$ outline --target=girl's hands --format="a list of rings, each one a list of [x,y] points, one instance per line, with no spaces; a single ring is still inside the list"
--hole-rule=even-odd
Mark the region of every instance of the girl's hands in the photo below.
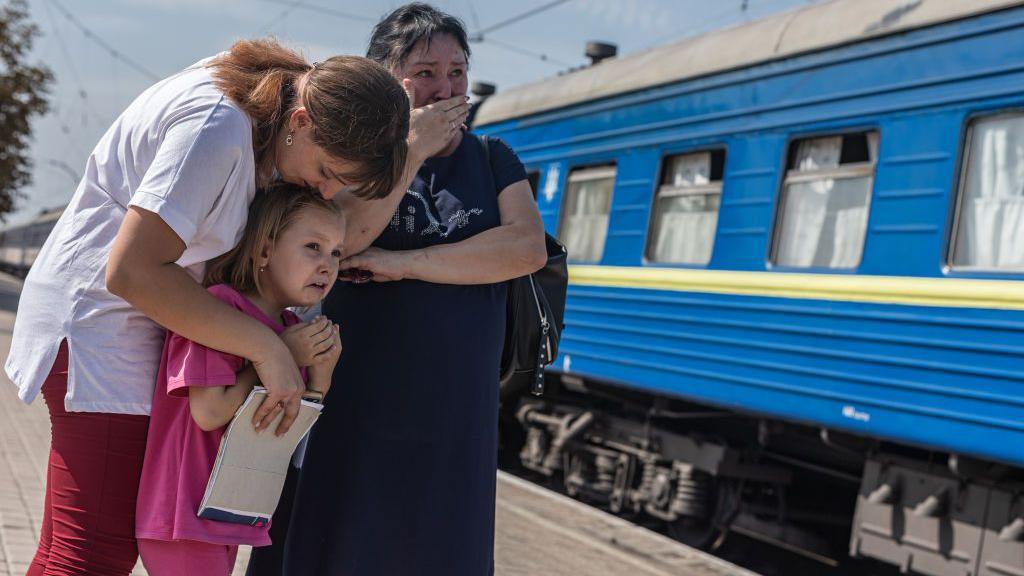
[[[291,352],[296,364],[301,367],[308,367],[322,361],[322,355],[331,351],[334,342],[331,322],[325,317],[321,315],[307,322],[302,322],[289,326],[279,335]]]
[[[409,154],[420,163],[442,151],[464,126],[469,112],[468,96],[456,96],[421,107],[411,109],[410,120],[410,131],[408,139]],[[415,89],[411,79],[404,79],[402,82],[412,107],[415,102]]]
[[[314,364],[307,368],[309,379],[308,389],[319,392],[325,397],[332,383],[332,375],[339,359],[342,348],[338,324],[331,324],[330,334],[331,345],[328,350],[318,355]]]
[[[401,280],[408,276],[408,262],[412,251],[390,251],[375,247],[370,247],[360,253],[341,260],[339,276],[341,280],[357,283],[362,283],[370,281],[379,282],[385,282]]]

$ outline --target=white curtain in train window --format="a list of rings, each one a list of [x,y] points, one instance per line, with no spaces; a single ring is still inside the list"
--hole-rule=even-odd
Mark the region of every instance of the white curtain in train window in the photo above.
[[[569,183],[565,203],[560,236],[567,249],[568,257],[571,261],[584,262],[595,262],[600,260],[603,253],[607,231],[614,177],[584,180]]]
[[[994,269],[1024,269],[1024,116],[992,118],[978,123],[973,128],[970,156],[964,189],[954,265],[959,265]]]
[[[706,152],[672,157],[669,161],[666,173],[654,207],[655,211],[652,227],[652,245],[647,256],[654,262],[685,264],[706,264],[710,261],[719,209],[719,193],[678,195],[678,192],[697,187],[705,188],[710,184],[711,154]]]
[[[676,187],[706,185],[710,183],[711,161],[711,156],[710,152],[673,156],[669,160],[663,185]]]
[[[801,267],[851,268],[858,264],[862,250],[866,230],[868,205],[872,178],[868,177],[842,177],[790,183],[786,187],[776,261],[780,265]],[[842,136],[806,140],[798,143],[794,173],[839,169],[842,149]],[[872,160],[878,142],[873,138],[869,138]]]
[[[651,260],[658,262],[690,264],[707,264],[711,258],[720,200],[720,194],[696,194],[659,198],[657,203],[653,235],[653,247],[650,254]]]

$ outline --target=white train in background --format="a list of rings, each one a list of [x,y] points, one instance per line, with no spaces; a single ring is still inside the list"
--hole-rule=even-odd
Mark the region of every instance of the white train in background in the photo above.
[[[0,271],[24,277],[37,256],[43,244],[64,211],[65,205],[57,208],[44,210],[35,218],[27,222],[6,227],[0,231]]]

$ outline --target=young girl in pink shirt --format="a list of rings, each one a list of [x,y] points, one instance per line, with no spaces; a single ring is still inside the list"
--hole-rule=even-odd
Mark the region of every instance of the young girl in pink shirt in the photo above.
[[[200,519],[197,514],[225,428],[258,380],[253,366],[240,357],[213,350],[168,331],[164,345],[151,416],[136,513],[136,535],[142,560],[150,575],[226,576],[231,573],[239,545],[264,546],[270,544],[268,525],[253,526]],[[243,237],[235,248],[208,266],[205,284],[212,295],[272,328],[287,344],[315,396],[326,393],[341,350],[338,327],[319,317],[304,324],[287,307],[315,305],[330,291],[337,277],[346,225],[340,209],[313,191],[285,183],[260,193],[252,204]]]

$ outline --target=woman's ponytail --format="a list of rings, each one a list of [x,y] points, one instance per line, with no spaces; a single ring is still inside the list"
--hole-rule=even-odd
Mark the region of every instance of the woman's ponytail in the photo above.
[[[272,153],[274,142],[289,113],[296,103],[295,86],[298,80],[311,67],[304,58],[295,51],[285,48],[273,39],[239,40],[224,54],[214,59],[210,65],[216,86],[245,111],[254,120],[254,150],[260,183],[265,185],[273,169]]]
[[[215,59],[210,65],[216,86],[250,115],[254,123],[254,143],[258,180],[262,186],[267,184],[274,167],[274,146],[292,111],[305,106],[313,123],[312,140],[330,155],[355,163],[350,174],[338,174],[359,185],[353,193],[368,198],[383,198],[398,184],[404,171],[406,144],[409,128],[409,102],[400,84],[384,67],[368,59],[355,56],[335,56],[313,68],[301,55],[271,39],[237,41],[228,52]],[[304,74],[303,94],[297,94],[295,90]]]

